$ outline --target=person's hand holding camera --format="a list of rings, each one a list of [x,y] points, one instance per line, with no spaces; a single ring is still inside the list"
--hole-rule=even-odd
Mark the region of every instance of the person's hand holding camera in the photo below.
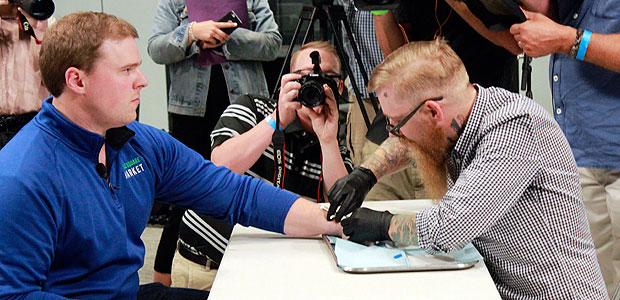
[[[33,30],[37,38],[41,41],[43,40],[46,31],[48,26],[48,20],[38,20],[33,17],[25,11],[20,7],[17,7],[18,11],[25,16]]]
[[[297,80],[301,78],[300,74],[291,73],[282,76],[278,104],[279,107],[280,127],[285,128],[296,119],[296,111],[302,107],[301,103],[295,100],[297,97],[301,84]],[[271,115],[274,120],[276,120],[275,110]]]
[[[306,106],[302,106],[301,110],[305,112],[310,117],[313,130],[322,145],[329,142],[337,142],[338,126],[338,111],[337,102],[331,88],[327,84],[323,84],[323,89],[326,96],[325,104],[311,108]]]
[[[220,29],[225,28],[232,28],[237,26],[237,24],[232,22],[217,22],[211,20],[207,21],[192,23],[188,26],[189,38],[189,43],[194,42],[194,38],[202,43],[199,45],[204,49],[211,48],[215,48],[221,46],[229,40],[229,36]]]

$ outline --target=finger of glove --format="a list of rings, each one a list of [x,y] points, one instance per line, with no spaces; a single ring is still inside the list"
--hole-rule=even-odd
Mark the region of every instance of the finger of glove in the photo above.
[[[328,198],[330,202],[330,207],[327,214],[327,220],[330,221],[335,220],[339,223],[342,219],[342,216],[338,217],[339,213],[343,208],[347,202],[347,199],[355,192],[344,186],[338,193],[334,193],[331,197],[328,194]]]
[[[342,201],[341,206],[340,208],[336,214],[336,221],[339,222],[341,221],[343,217],[347,215],[360,206],[361,206],[361,203],[357,204],[356,201],[356,193],[352,192],[352,193],[347,194],[347,196],[343,202]]]
[[[337,211],[340,206],[338,202],[339,201],[332,201],[330,198],[330,206],[327,215],[327,220],[330,221],[334,220],[335,219],[335,215]]]
[[[333,220],[337,211],[341,204],[343,199],[347,196],[343,193],[345,189],[346,185],[344,178],[339,179],[341,180],[336,181],[334,185],[330,189],[327,196],[330,203],[330,207],[327,214],[327,220]]]
[[[343,228],[343,232],[346,236],[350,236],[349,237],[353,235],[355,231],[355,222],[351,222],[349,217],[348,219],[343,220],[341,224],[342,224]]]

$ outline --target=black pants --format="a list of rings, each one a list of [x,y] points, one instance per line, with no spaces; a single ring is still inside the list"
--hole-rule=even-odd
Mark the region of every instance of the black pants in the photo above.
[[[167,287],[160,283],[149,283],[151,284],[140,285],[137,300],[197,300],[203,300],[207,299],[209,295],[209,291],[196,290],[192,289],[180,288],[175,288]]]

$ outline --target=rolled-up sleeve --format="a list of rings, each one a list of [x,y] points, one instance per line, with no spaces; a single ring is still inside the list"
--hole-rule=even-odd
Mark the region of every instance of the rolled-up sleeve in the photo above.
[[[176,11],[178,9],[171,0],[161,0],[158,5],[152,25],[152,29],[153,35],[149,38],[147,51],[150,57],[158,64],[168,64],[181,61],[199,53],[199,47],[194,43],[188,48],[187,44],[189,39],[188,32],[188,24],[183,24]]]

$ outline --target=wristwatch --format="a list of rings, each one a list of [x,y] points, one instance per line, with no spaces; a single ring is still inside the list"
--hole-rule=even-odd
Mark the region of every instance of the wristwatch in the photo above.
[[[576,38],[573,45],[570,50],[569,55],[572,58],[576,58],[581,40],[584,33],[584,29],[580,29],[582,28],[578,29],[577,28],[576,37]]]

